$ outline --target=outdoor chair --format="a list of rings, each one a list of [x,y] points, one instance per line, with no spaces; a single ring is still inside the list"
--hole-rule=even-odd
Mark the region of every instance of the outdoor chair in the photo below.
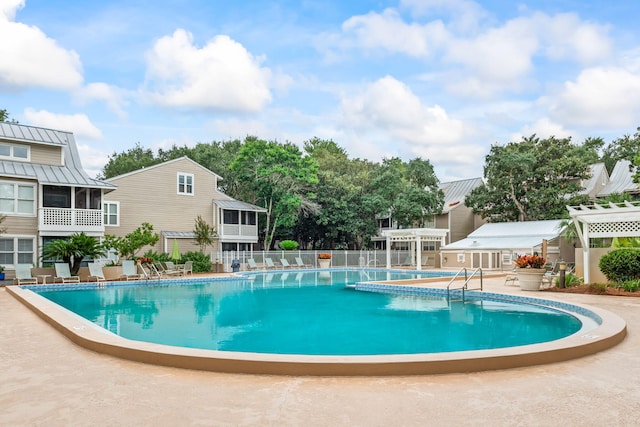
[[[71,276],[69,264],[65,263],[55,263],[54,265],[56,276],[54,281],[60,281],[63,283],[79,283],[80,279],[79,276]]]
[[[15,278],[15,282],[19,285],[24,284],[38,284],[38,279],[31,276],[31,264],[17,264],[15,274],[16,274]]]
[[[310,266],[305,265],[301,257],[295,257],[296,266],[300,268],[307,268]]]
[[[173,266],[172,262],[168,262],[163,263],[161,262],[159,263],[158,264],[158,270],[161,275],[163,275],[168,278],[168,277],[173,276],[183,275],[183,270],[174,268],[170,270],[169,266]]]
[[[282,258],[280,261],[281,264],[283,268],[291,268],[291,266],[287,259]]]
[[[183,275],[186,276],[189,274],[193,275],[193,261],[186,261],[183,267]]]
[[[512,272],[507,274],[505,278],[505,282],[504,285],[511,285],[518,286],[519,284],[517,275],[514,268]]]
[[[122,267],[123,273],[121,277],[126,280],[139,280],[144,276],[137,272],[137,266],[133,260],[122,260]]]
[[[275,264],[274,264],[272,259],[270,258],[265,258],[265,262],[267,269],[271,268],[275,268]]]
[[[89,273],[88,279],[89,281],[94,280],[97,282],[102,282],[106,281],[102,267],[102,265],[98,263],[92,262],[93,263],[88,263]]]
[[[247,258],[247,269],[250,270],[257,270],[258,268],[258,267],[254,259],[253,258],[249,258],[248,260]]]

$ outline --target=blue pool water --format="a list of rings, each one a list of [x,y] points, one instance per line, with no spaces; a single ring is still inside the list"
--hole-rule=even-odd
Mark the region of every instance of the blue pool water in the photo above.
[[[77,290],[46,290],[39,293],[43,296],[114,333],[129,339],[183,347],[245,352],[320,355],[366,355],[432,353],[508,347],[549,341],[565,337],[579,331],[582,323],[576,317],[550,308],[484,300],[448,300],[444,297],[403,295],[357,291],[344,286],[355,282],[406,278],[385,271],[333,270],[260,274],[245,279],[182,284],[118,286]]]

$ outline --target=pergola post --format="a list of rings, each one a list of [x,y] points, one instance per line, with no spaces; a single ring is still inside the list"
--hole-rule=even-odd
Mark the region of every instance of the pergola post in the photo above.
[[[422,265],[421,258],[422,247],[421,242],[421,237],[420,235],[416,235],[416,244],[415,242],[416,248],[416,270],[421,270],[421,263]]]
[[[387,269],[391,269],[391,248],[390,250],[391,242],[391,236],[387,234],[386,239],[386,267]]]

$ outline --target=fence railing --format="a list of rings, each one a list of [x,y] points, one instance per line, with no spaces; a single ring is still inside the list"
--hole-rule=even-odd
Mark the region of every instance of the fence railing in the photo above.
[[[234,251],[212,252],[210,258],[213,264],[222,264],[225,271],[230,271],[233,260],[240,260],[240,270],[248,270],[248,260],[252,259],[260,266],[266,266],[266,259],[270,258],[277,267],[282,267],[280,259],[286,259],[291,266],[296,266],[296,257],[301,258],[305,266],[319,268],[318,255],[327,253],[331,254],[331,267],[355,267],[386,268],[386,251],[363,250],[359,251],[337,250],[302,250],[288,251],[278,250],[276,251]],[[412,251],[404,250],[391,250],[391,265],[408,268],[415,267],[415,256]]]

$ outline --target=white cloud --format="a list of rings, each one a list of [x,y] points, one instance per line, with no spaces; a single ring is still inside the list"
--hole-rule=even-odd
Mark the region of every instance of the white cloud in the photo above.
[[[24,115],[28,123],[35,126],[72,132],[76,139],[85,138],[95,140],[102,139],[102,132],[96,126],[92,124],[88,117],[84,114],[65,115],[52,113],[44,110],[36,111],[32,109],[25,109]]]
[[[208,108],[226,111],[259,111],[272,100],[269,87],[270,73],[269,69],[260,67],[260,60],[252,55],[239,43],[224,35],[216,36],[200,49],[194,46],[191,34],[179,28],[170,36],[160,38],[147,54],[147,83],[149,100],[160,105],[193,108]]]
[[[126,99],[127,92],[122,89],[103,83],[90,83],[74,92],[74,99],[81,105],[85,105],[95,100],[103,101],[107,105],[108,109],[116,114],[121,118],[125,118],[127,114],[122,108],[129,103]]]
[[[640,73],[634,73],[626,69],[615,67],[597,67],[587,69],[580,73],[575,81],[566,82],[563,89],[557,97],[550,108],[550,112],[553,118],[570,124],[591,127],[597,126],[607,128],[637,126],[640,115]]]
[[[548,118],[541,118],[532,124],[523,126],[520,131],[512,134],[510,142],[516,142],[520,141],[525,137],[527,138],[534,134],[538,137],[544,139],[553,136],[557,138],[567,138],[573,136],[575,136],[573,132],[564,128],[561,124],[553,122]]]
[[[108,161],[111,152],[107,152],[96,149],[87,144],[82,144],[77,142],[77,146],[83,168],[89,176],[96,177],[101,174],[104,167]]]
[[[0,63],[0,86],[12,90],[17,90],[32,87],[42,87],[63,90],[76,88],[81,85],[83,80],[81,63],[77,54],[73,51],[67,50],[59,46],[56,41],[46,36],[40,29],[20,23],[13,22],[16,11],[24,6],[24,1],[9,0],[4,2],[0,6],[0,46],[0,55],[3,59]]]
[[[427,106],[403,83],[391,77],[387,76],[375,82],[356,95],[342,98],[341,109],[343,116],[343,126],[359,136],[353,143],[357,144],[357,140],[368,141],[369,145],[368,153],[364,157],[371,158],[371,145],[382,147],[386,145],[390,155],[397,156],[405,153],[430,159],[431,161],[461,163],[477,162],[478,153],[483,150],[466,145],[467,131],[462,121],[451,118],[443,108],[437,105]]]
[[[423,25],[415,23],[407,24],[394,9],[387,9],[381,14],[373,12],[366,15],[354,16],[343,23],[342,27],[343,31],[351,40],[345,43],[360,48],[374,51],[381,48],[391,52],[398,52],[417,57],[429,55],[434,49],[443,44],[447,37],[447,33],[441,21],[434,21]]]
[[[450,20],[448,26],[457,33],[463,33],[476,31],[481,21],[489,17],[489,15],[477,2],[466,0],[400,0],[400,7],[410,10],[414,16],[429,16],[433,14],[444,12]]]

